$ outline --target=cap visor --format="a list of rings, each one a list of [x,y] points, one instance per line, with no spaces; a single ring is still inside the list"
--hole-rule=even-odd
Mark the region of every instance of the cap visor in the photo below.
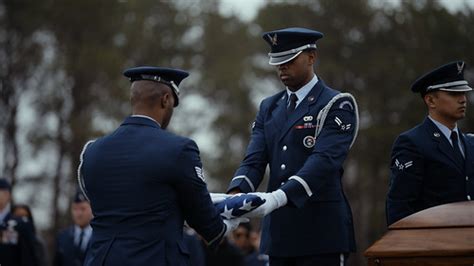
[[[300,51],[296,53],[278,57],[272,57],[271,55],[269,62],[270,65],[280,65],[288,62],[292,60],[298,56],[303,51]]]
[[[441,88],[438,90],[444,91],[459,92],[472,91],[473,89],[467,85],[461,85],[463,86],[458,86],[446,88]]]

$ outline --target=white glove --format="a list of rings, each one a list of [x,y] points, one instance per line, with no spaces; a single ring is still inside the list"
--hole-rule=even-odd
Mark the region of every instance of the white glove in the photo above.
[[[210,196],[213,204],[215,204],[219,203],[232,196],[235,196],[233,195],[222,193],[210,193]]]
[[[224,235],[227,236],[234,230],[237,228],[240,223],[245,223],[249,222],[249,220],[248,218],[240,217],[238,218],[231,219],[225,220],[223,220],[226,226],[226,230]]]
[[[247,193],[250,194],[255,195],[265,200],[265,203],[253,210],[243,215],[242,217],[246,217],[250,218],[257,217],[261,217],[265,216],[270,213],[274,210],[279,208],[287,204],[287,197],[284,191],[280,189],[272,192],[265,193],[261,192]]]

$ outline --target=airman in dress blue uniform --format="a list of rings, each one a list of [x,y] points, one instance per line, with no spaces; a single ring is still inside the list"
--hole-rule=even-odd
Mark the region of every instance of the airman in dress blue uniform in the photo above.
[[[56,240],[56,247],[53,265],[56,266],[82,266],[84,263],[85,257],[90,246],[90,240],[92,233],[92,229],[90,225],[90,222],[92,218],[92,214],[90,205],[81,191],[77,191],[73,199],[71,206],[71,211],[72,219],[74,224],[60,231]]]
[[[173,108],[178,105],[179,95],[179,84],[189,74],[181,70],[158,67],[138,67],[125,70],[124,75],[131,80],[131,100],[133,115],[127,118],[112,134],[87,143],[81,155],[81,162],[78,173],[80,186],[90,201],[94,217],[91,223],[93,231],[90,247],[84,265],[189,265],[189,251],[183,240],[183,229],[184,221],[198,232],[209,245],[217,245],[227,233],[236,228],[241,219],[223,220],[212,204],[202,172],[202,166],[197,145],[190,139],[176,135],[165,130],[172,116]]]
[[[465,62],[457,61],[442,66],[424,75],[415,81],[411,88],[413,92],[420,93],[428,110],[428,115],[422,123],[398,136],[393,146],[391,157],[391,167],[390,186],[386,201],[387,213],[387,221],[389,225],[409,215],[434,206],[454,202],[472,200],[474,196],[474,138],[461,132],[456,123],[465,117],[467,100],[465,92],[472,91],[464,77]]]
[[[316,41],[324,36],[320,32],[303,28],[288,28],[264,33],[263,38],[271,48],[269,64],[277,67],[279,77],[286,89],[262,101],[255,121],[253,125],[251,139],[244,159],[228,187],[228,193],[245,192],[255,192],[262,181],[267,164],[271,170],[267,193],[258,193],[266,202],[245,216],[250,217],[266,215],[263,224],[261,252],[270,255],[270,265],[341,265],[348,253],[355,251],[355,241],[351,209],[343,191],[342,183],[343,163],[356,136],[358,127],[358,114],[356,102],[352,95],[329,88],[314,72],[313,66],[316,61]]]
[[[35,266],[40,264],[35,252],[35,238],[32,226],[22,219],[13,216],[11,212],[11,184],[5,179],[0,177],[0,266]]]

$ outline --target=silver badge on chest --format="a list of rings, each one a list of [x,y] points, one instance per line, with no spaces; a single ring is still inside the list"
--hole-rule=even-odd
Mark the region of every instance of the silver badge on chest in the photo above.
[[[305,136],[303,140],[303,144],[306,148],[310,148],[314,147],[315,143],[315,138],[312,136]]]

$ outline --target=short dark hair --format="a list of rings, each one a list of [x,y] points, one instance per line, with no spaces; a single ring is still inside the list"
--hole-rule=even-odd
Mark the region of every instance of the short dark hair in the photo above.
[[[5,178],[1,178],[0,176],[0,189],[5,190],[9,190],[7,191],[11,192],[11,185],[9,181]]]

